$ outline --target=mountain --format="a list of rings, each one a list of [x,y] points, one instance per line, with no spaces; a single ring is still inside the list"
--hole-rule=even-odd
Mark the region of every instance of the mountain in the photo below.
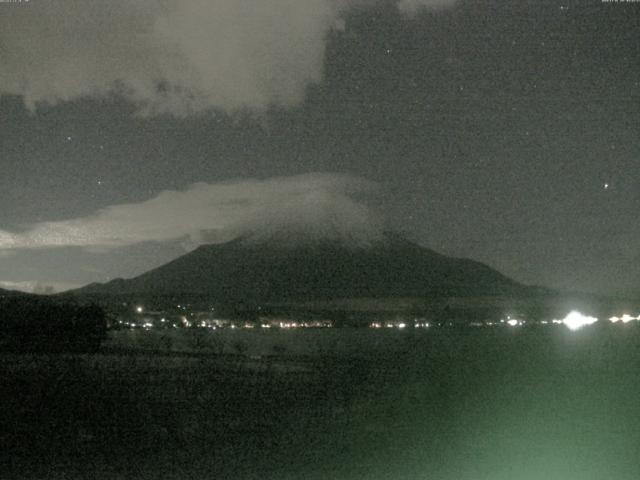
[[[23,296],[32,296],[34,295],[25,292],[14,290],[12,290],[0,289],[0,298],[10,297]]]
[[[345,241],[341,238],[288,242],[280,235],[238,238],[227,243],[204,245],[162,266],[130,279],[117,279],[105,284],[92,284],[75,291],[78,295],[204,295],[218,302],[260,301],[271,302],[311,300],[315,299],[421,297],[437,295],[456,296],[517,295],[526,293],[529,288],[476,261],[445,256],[411,242],[395,234],[387,233],[370,244]]]

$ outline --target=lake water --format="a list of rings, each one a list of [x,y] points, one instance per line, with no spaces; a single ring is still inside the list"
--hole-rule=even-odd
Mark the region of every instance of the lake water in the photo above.
[[[109,478],[372,479],[513,480],[628,480],[640,478],[640,461],[637,444],[640,439],[640,328],[636,325],[597,325],[573,332],[561,326],[530,328],[448,328],[414,331],[354,329],[275,331],[229,331],[208,346],[177,331],[170,342],[154,332],[115,332],[108,348],[126,347],[138,352],[128,356],[112,354],[66,358],[77,374],[67,387],[86,396],[76,408],[105,409],[105,395],[122,408],[115,443],[127,448],[129,458],[115,453],[104,466],[105,443],[93,444],[112,420],[108,417],[81,427],[93,433],[83,445],[89,452],[76,463],[54,449],[51,458],[64,457],[69,463],[64,478]],[[230,381],[207,351],[213,348],[234,354],[234,376]],[[61,377],[50,358],[29,363],[29,375]],[[203,354],[192,358],[139,353],[160,346],[176,351],[189,347]],[[292,370],[282,369],[267,382],[270,370],[243,370],[247,365],[264,363],[268,357]],[[23,384],[25,376],[15,373],[28,364],[13,358],[2,367]],[[61,462],[48,478],[63,478]],[[162,434],[170,423],[177,436]],[[314,374],[293,368],[297,365],[307,365]]]

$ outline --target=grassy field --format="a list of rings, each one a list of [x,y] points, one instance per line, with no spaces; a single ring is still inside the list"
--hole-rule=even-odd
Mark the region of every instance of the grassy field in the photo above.
[[[563,327],[531,329],[443,329],[436,331],[321,330],[286,332],[228,332],[227,338],[174,338],[170,342],[154,332],[120,332],[112,337],[101,354],[89,355],[27,355],[3,354],[0,358],[0,462],[0,478],[57,479],[103,478],[108,479],[428,479],[463,480],[604,479],[623,480],[640,478],[637,444],[640,439],[640,329],[633,325],[617,325],[570,332]]]

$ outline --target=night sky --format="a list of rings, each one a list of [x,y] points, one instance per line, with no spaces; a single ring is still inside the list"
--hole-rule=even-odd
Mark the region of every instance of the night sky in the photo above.
[[[33,1],[0,5],[0,287],[41,290],[50,285],[57,290],[141,273],[193,249],[198,243],[227,240],[260,220],[277,225],[281,217],[323,221],[340,211],[339,226],[374,230],[380,222],[439,252],[483,261],[519,281],[567,289],[622,294],[640,291],[640,3],[626,2],[405,0],[400,3],[368,0],[132,1]]]

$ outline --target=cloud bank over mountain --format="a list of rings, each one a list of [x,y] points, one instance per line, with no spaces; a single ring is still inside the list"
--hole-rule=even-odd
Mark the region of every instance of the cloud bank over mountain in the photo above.
[[[0,231],[0,251],[78,247],[101,251],[148,242],[162,242],[183,241],[192,247],[205,243],[219,243],[242,235],[258,240],[272,238],[276,235],[297,240],[318,239],[336,239],[362,244],[373,242],[381,237],[383,229],[381,221],[366,201],[379,189],[375,183],[350,175],[314,173],[289,177],[279,177],[263,180],[250,179],[213,184],[197,183],[181,191],[165,191],[144,202],[109,206],[86,217],[34,224],[22,232]]]

